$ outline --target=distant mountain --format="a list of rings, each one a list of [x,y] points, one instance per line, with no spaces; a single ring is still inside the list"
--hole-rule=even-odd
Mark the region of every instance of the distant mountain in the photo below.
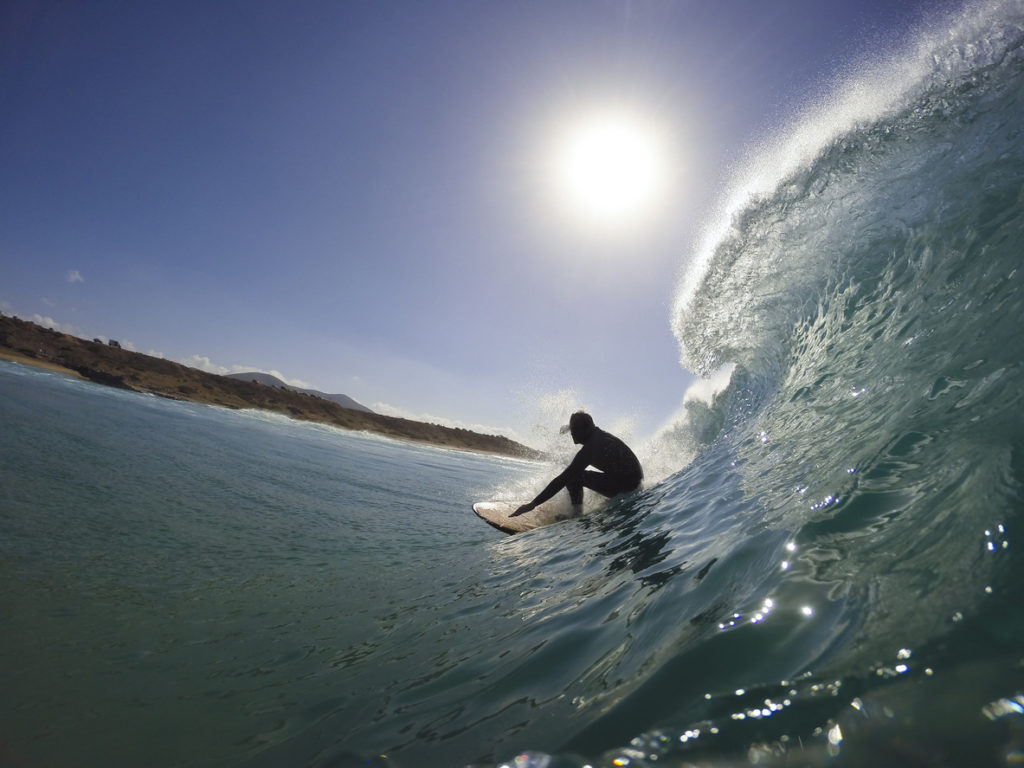
[[[345,394],[328,394],[315,390],[297,388],[289,385],[272,375],[257,372],[229,374],[225,377],[245,381],[254,381],[262,385],[285,389],[322,398],[336,403],[342,407],[369,413],[375,413],[371,409],[364,406]]]

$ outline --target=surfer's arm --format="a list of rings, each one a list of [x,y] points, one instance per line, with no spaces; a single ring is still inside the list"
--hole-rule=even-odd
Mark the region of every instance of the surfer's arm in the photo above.
[[[527,513],[531,511],[536,507],[532,502],[520,506],[513,512],[509,514],[509,517],[516,517],[523,514]]]
[[[538,506],[551,498],[566,485],[566,477],[568,470],[566,470],[551,481],[534,500],[527,504],[522,505],[514,512],[509,517],[514,517],[531,511]]]
[[[527,513],[550,499],[561,490],[566,487],[567,483],[574,475],[582,473],[589,464],[589,457],[582,449],[567,468],[550,482],[530,503],[523,505],[509,516],[513,517]]]

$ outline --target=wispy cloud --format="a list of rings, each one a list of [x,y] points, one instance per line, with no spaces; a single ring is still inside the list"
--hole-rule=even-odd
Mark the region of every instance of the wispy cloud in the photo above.
[[[84,282],[84,278],[78,270],[69,270],[66,274],[66,278],[67,282],[72,283],[80,283]]]

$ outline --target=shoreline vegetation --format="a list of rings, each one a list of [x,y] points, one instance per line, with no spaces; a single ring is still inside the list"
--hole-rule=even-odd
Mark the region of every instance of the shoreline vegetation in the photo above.
[[[280,413],[294,419],[316,422],[355,431],[364,431],[392,438],[459,450],[487,453],[526,459],[542,459],[541,453],[508,438],[347,408],[318,396],[205,372],[171,361],[120,348],[115,342],[89,341],[10,316],[0,315],[0,359],[62,373],[100,384],[172,399],[237,409],[256,409]]]

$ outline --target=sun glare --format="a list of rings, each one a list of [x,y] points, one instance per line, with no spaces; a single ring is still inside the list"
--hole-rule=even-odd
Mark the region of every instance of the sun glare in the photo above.
[[[606,228],[636,224],[655,213],[665,194],[668,161],[666,149],[657,131],[650,125],[627,113],[609,111],[590,115],[568,126],[558,142],[554,157],[556,191],[561,204],[576,218],[586,224]]]

